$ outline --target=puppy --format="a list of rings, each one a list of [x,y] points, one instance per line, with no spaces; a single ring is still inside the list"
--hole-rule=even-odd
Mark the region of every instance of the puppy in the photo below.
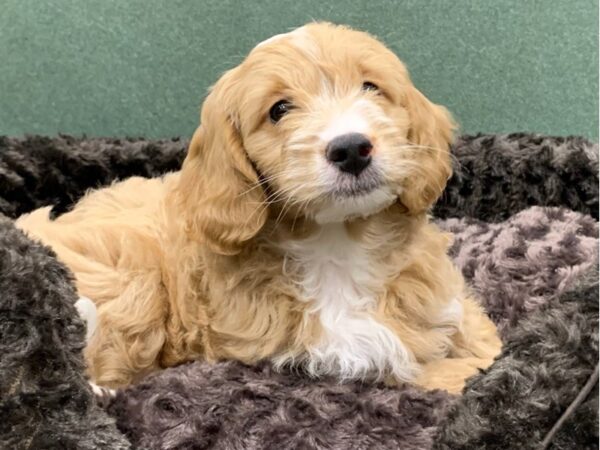
[[[239,66],[225,73],[208,94],[182,170],[157,179],[132,178],[86,195],[71,212],[50,221],[48,207],[19,218],[17,225],[52,247],[63,262],[73,271],[80,294],[93,300],[98,310],[98,326],[85,351],[91,377],[100,386],[117,387],[130,384],[151,371],[197,359],[212,361],[234,359],[250,364],[269,359],[277,367],[294,366],[313,376],[415,383],[424,387],[460,391],[466,378],[491,364],[501,347],[493,324],[470,295],[461,276],[446,254],[451,239],[428,221],[428,210],[440,195],[451,172],[449,149],[454,125],[446,109],[430,102],[412,84],[405,67],[389,49],[368,34],[325,23],[314,23],[260,43]]]

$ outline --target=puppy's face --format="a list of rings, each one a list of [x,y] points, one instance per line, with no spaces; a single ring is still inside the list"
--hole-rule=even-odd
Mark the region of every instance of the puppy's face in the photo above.
[[[228,133],[226,140],[200,136],[193,141],[188,160],[197,152],[230,152],[239,153],[220,164],[236,164],[235,172],[246,179],[235,189],[245,201],[254,201],[255,208],[243,208],[246,214],[256,214],[256,204],[278,205],[283,214],[304,215],[321,223],[345,221],[358,216],[369,216],[397,201],[404,205],[408,214],[424,212],[440,194],[450,173],[448,147],[452,133],[452,122],[445,109],[429,102],[412,84],[404,66],[392,52],[368,34],[329,24],[311,24],[286,34],[276,36],[256,46],[243,63],[223,76],[206,100],[202,114],[202,134]]]

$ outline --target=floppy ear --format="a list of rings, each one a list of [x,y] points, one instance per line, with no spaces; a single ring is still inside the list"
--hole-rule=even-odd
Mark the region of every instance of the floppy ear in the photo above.
[[[419,167],[407,181],[400,196],[401,203],[407,208],[409,213],[416,214],[426,211],[441,195],[452,172],[450,156],[450,145],[453,139],[453,133],[456,126],[449,113],[444,107],[432,103],[420,92],[415,88],[411,86],[406,95],[406,107],[409,113],[410,125],[408,136],[409,143],[414,145],[415,162]]]
[[[182,167],[180,182],[178,189],[183,208],[187,234],[192,239],[206,244],[215,252],[226,255],[232,255],[240,252],[244,244],[255,236],[263,226],[267,217],[266,198],[256,173],[243,147],[242,139],[234,123],[235,119],[227,105],[236,101],[227,81],[232,76],[230,72],[223,77],[213,89],[205,101],[202,111],[201,124],[194,134]]]

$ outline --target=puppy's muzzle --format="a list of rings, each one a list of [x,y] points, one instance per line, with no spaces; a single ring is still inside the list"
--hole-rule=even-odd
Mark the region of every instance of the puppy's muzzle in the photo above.
[[[342,171],[351,174],[358,177],[362,171],[368,167],[371,162],[371,153],[373,146],[369,139],[364,135],[360,133],[348,133],[334,138],[329,143],[326,150],[326,155],[327,159]]]

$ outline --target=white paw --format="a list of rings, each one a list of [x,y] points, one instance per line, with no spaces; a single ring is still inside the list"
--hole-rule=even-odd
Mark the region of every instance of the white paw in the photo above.
[[[104,387],[99,386],[94,383],[90,381],[89,383],[95,396],[97,397],[104,398],[114,398],[116,395],[116,390]]]
[[[81,318],[86,322],[87,328],[86,336],[86,340],[88,343],[96,328],[97,322],[97,312],[96,307],[92,300],[86,297],[81,296],[75,304],[75,306],[78,311]]]

